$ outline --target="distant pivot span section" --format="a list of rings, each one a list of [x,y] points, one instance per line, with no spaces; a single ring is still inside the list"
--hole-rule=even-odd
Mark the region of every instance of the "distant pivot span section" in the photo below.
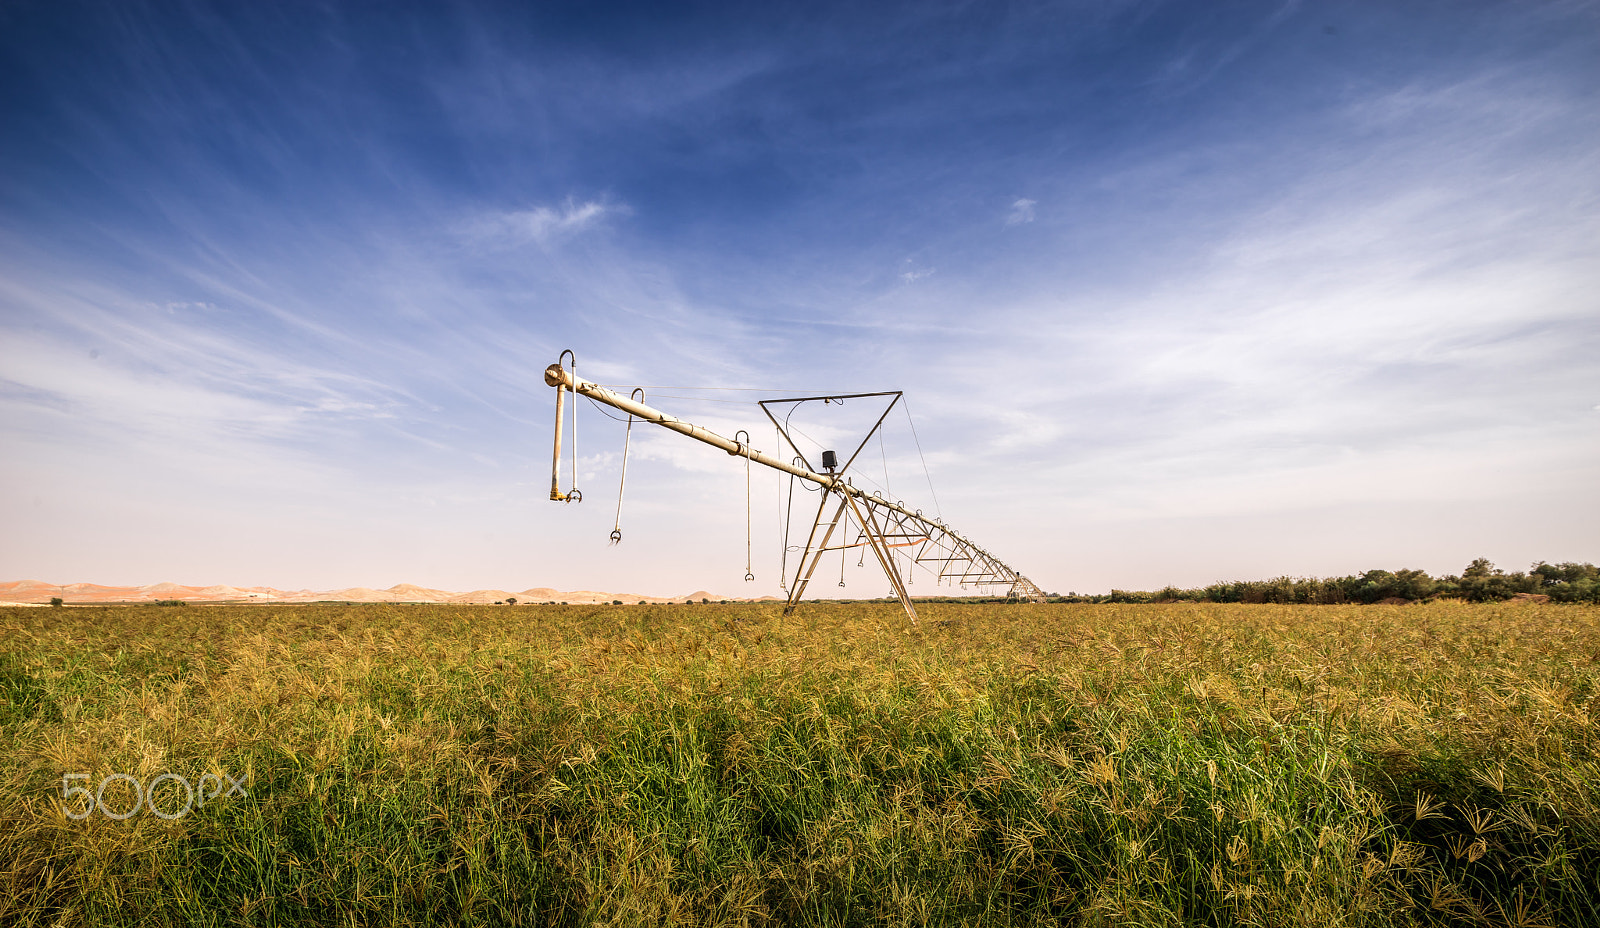
[[[904,558],[907,570],[919,567],[936,574],[939,580],[989,590],[1003,589],[1006,596],[1040,603],[1047,599],[1038,586],[992,554],[938,519],[851,485],[846,476],[851,465],[901,397],[900,391],[761,400],[759,405],[794,453],[794,461],[785,461],[753,448],[748,441],[736,441],[646,405],[638,388],[628,397],[576,376],[576,359],[567,351],[543,373],[546,384],[557,390],[551,500],[579,502],[583,494],[574,486],[564,492],[561,488],[561,456],[564,428],[565,395],[570,392],[625,412],[631,417],[665,428],[742,458],[817,485],[822,497],[788,590],[785,616],[794,613],[824,554],[867,546],[872,552],[914,626],[919,620],[898,561]],[[834,402],[868,398],[890,398],[886,410],[841,465],[835,452],[824,452],[821,463],[825,473],[815,471],[770,407],[811,402]],[[572,429],[573,476],[576,480],[576,420]],[[571,370],[561,363],[572,356]]]

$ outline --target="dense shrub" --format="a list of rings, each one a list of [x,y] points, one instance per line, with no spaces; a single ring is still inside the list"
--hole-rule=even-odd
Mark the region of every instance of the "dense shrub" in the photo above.
[[[1482,557],[1469,564],[1460,576],[1448,575],[1436,579],[1420,569],[1370,570],[1358,575],[1332,578],[1299,578],[1281,577],[1260,581],[1225,581],[1194,589],[1181,589],[1169,585],[1155,592],[1116,590],[1100,596],[1070,594],[1053,600],[1063,602],[1143,604],[1147,603],[1186,602],[1301,604],[1371,604],[1398,599],[1414,602],[1443,598],[1463,599],[1474,602],[1501,602],[1522,594],[1543,594],[1558,602],[1600,602],[1600,569],[1593,564],[1569,562],[1554,565],[1540,561],[1528,572],[1504,572]]]

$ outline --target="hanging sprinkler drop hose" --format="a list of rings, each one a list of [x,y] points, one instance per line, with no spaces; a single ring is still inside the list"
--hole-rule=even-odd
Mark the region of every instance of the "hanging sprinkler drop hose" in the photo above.
[[[749,583],[755,580],[752,567],[752,486],[750,448],[750,436],[747,431],[741,429],[735,433],[734,439],[738,447],[738,451],[744,458],[746,462],[747,490],[747,562],[744,580]]]
[[[626,472],[631,438],[631,427],[635,418],[630,412],[625,433],[624,453],[622,458],[616,516],[613,530],[610,534],[610,541],[612,545],[619,544],[622,539],[622,534],[620,530],[620,519],[625,489]],[[643,388],[635,388],[629,397],[642,404],[647,396]]]

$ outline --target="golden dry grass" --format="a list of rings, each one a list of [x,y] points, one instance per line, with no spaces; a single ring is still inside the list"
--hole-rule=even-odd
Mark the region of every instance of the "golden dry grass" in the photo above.
[[[0,613],[1,924],[1212,924],[1217,925],[1600,924],[1600,745],[1593,717],[1600,670],[1600,607],[1439,603],[1406,607],[927,605],[921,630],[906,630],[897,606],[815,605],[786,620],[771,606],[484,607],[357,605],[9,610]],[[125,821],[67,816],[62,776],[125,773],[146,783],[161,774],[238,776],[249,796],[216,800],[170,822],[143,811]],[[113,786],[107,804],[132,802]]]

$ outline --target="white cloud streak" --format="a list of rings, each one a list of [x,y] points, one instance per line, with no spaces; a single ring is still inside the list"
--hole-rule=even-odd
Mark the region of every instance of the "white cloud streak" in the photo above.
[[[489,212],[465,221],[460,227],[462,234],[471,241],[489,246],[514,247],[532,243],[543,245],[596,226],[606,217],[626,213],[626,207],[594,201],[579,202],[570,200],[559,207],[539,206],[527,209]]]

